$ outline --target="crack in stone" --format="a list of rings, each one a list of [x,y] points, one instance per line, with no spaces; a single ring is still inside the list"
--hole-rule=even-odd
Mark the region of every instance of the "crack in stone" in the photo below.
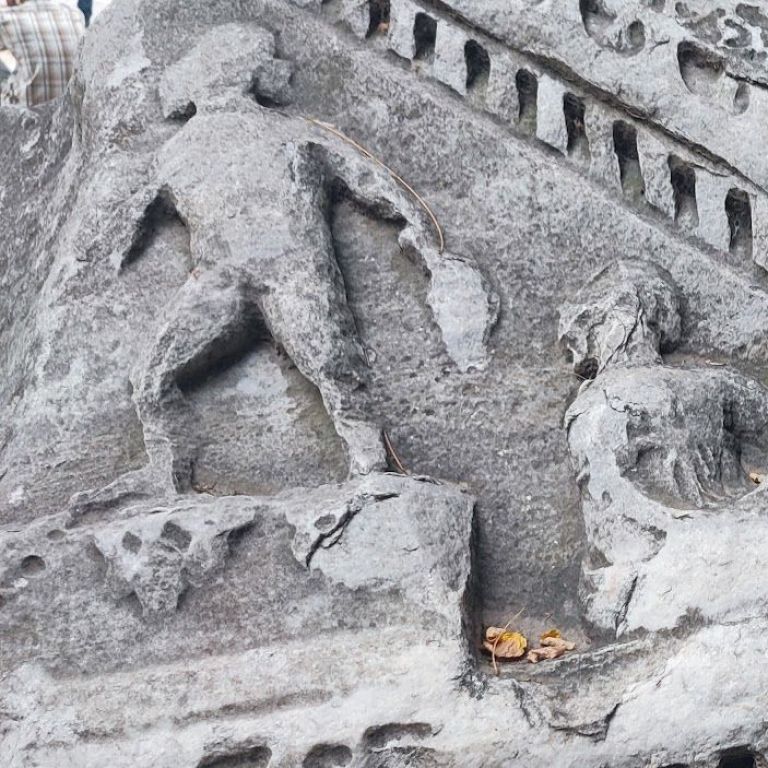
[[[391,492],[392,493],[365,494],[355,498],[348,503],[346,510],[331,530],[321,534],[314,540],[305,559],[305,567],[309,569],[314,556],[320,548],[330,549],[339,543],[347,527],[352,520],[365,506],[367,501],[379,502],[398,497],[399,493]]]
[[[635,575],[627,592],[626,598],[616,614],[615,627],[616,636],[618,637],[619,630],[627,615],[630,604],[632,600],[639,580],[639,576]]]

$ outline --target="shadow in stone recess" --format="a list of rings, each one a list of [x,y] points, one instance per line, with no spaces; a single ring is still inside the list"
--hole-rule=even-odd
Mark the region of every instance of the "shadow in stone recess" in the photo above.
[[[228,754],[205,757],[199,762],[197,768],[266,768],[271,760],[272,754],[271,750],[267,747],[263,746],[256,746],[240,751],[234,751]]]
[[[353,757],[352,752],[348,746],[341,744],[318,744],[311,749],[305,757],[302,763],[303,768],[342,768],[350,763]]]

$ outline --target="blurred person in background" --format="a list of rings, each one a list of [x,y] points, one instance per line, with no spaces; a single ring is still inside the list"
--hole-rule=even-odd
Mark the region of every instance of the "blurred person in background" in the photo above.
[[[78,7],[84,15],[85,19],[86,26],[90,25],[90,22],[93,10],[93,0],[78,0]]]
[[[0,105],[12,102],[13,88],[13,80],[12,76],[17,67],[17,63],[10,51],[0,49]]]
[[[18,63],[18,68],[12,77],[14,102],[28,106],[35,106],[56,98],[63,93],[72,75],[80,40],[84,32],[84,14],[62,0],[7,0],[7,7],[0,6],[0,49],[8,49]]]

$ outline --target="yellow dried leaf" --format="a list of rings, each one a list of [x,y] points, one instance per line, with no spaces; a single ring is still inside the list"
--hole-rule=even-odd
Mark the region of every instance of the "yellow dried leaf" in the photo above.
[[[490,653],[496,658],[503,659],[515,659],[520,658],[524,655],[528,645],[527,640],[521,633],[517,632],[509,631],[503,628],[493,627],[486,628],[485,639],[483,645],[484,649]]]
[[[540,637],[542,641],[546,638],[561,638],[562,636],[559,630],[555,628],[552,628],[543,633]]]

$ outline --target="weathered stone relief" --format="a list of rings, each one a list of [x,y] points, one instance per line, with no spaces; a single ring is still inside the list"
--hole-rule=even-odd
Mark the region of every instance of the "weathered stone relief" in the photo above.
[[[744,768],[762,764],[768,745],[759,704],[768,675],[759,639],[765,633],[764,494],[768,459],[766,173],[743,137],[767,110],[760,82],[742,68],[757,44],[759,15],[740,5],[714,17],[668,2],[445,2],[116,0],[86,43],[71,93],[47,111],[0,113],[5,142],[0,147],[0,287],[0,362],[0,750],[9,765],[225,768],[236,766],[535,766]],[[512,621],[533,638],[551,624],[576,640],[576,651],[550,664],[506,664],[498,677],[479,649],[482,626]],[[651,99],[636,81],[662,71],[675,103]],[[574,50],[547,38],[555,22]],[[725,21],[752,23],[750,39]]]
[[[755,219],[767,200],[763,187],[740,174],[735,175],[725,159],[713,164],[711,158],[691,151],[691,145],[675,141],[647,120],[641,120],[629,110],[617,110],[608,98],[598,100],[587,88],[568,83],[557,71],[458,22],[436,8],[407,0],[392,0],[386,47],[412,62],[418,73],[433,77],[516,131],[530,134],[543,143],[558,150],[611,191],[621,193],[641,211],[649,207],[673,225],[682,235],[694,235],[717,249],[739,253],[748,257],[764,251],[763,224]],[[749,104],[748,85],[721,76],[724,68],[691,45],[680,43],[680,66],[687,88],[712,100],[725,101],[734,114],[741,114]],[[614,16],[603,3],[581,2],[588,31],[611,49],[628,55],[644,44],[641,22],[628,22],[626,12]],[[685,215],[691,209],[697,212],[695,216]]]
[[[760,72],[760,65],[766,61],[766,44],[768,40],[768,17],[759,5],[740,2],[715,4],[705,8],[698,7],[693,3],[679,2],[674,5],[674,15],[679,24],[687,30],[704,46],[708,48],[713,46],[720,51],[722,57],[736,65],[736,74]]]
[[[233,66],[242,67],[242,52],[233,64],[222,58],[223,50],[240,51],[254,45],[264,52],[267,72],[279,71],[279,87],[269,85],[269,110],[278,92],[287,87],[284,62],[275,68],[272,37],[261,29],[252,39],[244,29],[230,24],[206,35],[199,47],[218,60],[207,83],[197,80],[198,48],[167,72],[161,86],[165,117],[196,116],[157,152],[151,185],[136,196],[149,201],[119,266],[140,262],[146,230],[156,209],[170,209],[189,229],[192,271],[171,305],[151,347],[145,351],[134,375],[134,399],[143,428],[148,465],[95,492],[78,494],[72,501],[75,514],[122,497],[173,493],[191,488],[193,459],[183,441],[189,432],[186,401],[182,393],[256,339],[279,344],[302,373],[318,390],[348,453],[350,472],[364,474],[385,468],[386,460],[379,427],[363,417],[366,363],[344,295],[344,279],[335,260],[327,218],[337,196],[346,195],[384,219],[401,223],[400,245],[420,259],[431,276],[430,302],[449,353],[462,369],[484,366],[486,345],[498,311],[498,300],[471,260],[442,250],[417,204],[386,170],[375,167],[339,139],[308,122],[238,104],[243,113],[235,114],[225,99],[235,97],[243,101],[248,88],[261,84],[265,65],[256,63],[256,70],[237,69],[233,83],[223,81],[219,67],[231,78]],[[299,286],[307,306],[297,314],[294,303]],[[211,148],[210,132],[218,134],[221,142]]]
[[[643,23],[636,16],[636,10],[632,6],[619,2],[612,3],[601,0],[580,0],[579,7],[585,30],[600,46],[625,55],[630,56],[642,50],[646,46],[645,28]]]
[[[158,509],[125,524],[112,526],[94,533],[94,544],[107,563],[106,578],[113,596],[118,600],[135,595],[144,614],[175,611],[187,587],[203,585],[213,571],[223,568],[229,552],[229,538],[253,524],[254,513],[232,513],[219,516],[214,520],[201,518],[208,516],[191,510],[183,512]]]
[[[714,367],[706,362],[668,366],[661,357],[681,344],[681,295],[672,278],[651,263],[617,263],[604,269],[561,311],[561,336],[578,374],[587,379],[564,417],[569,444],[578,472],[589,547],[584,561],[583,585],[586,614],[598,625],[619,635],[637,629],[672,629],[690,613],[722,621],[741,619],[751,601],[765,602],[762,568],[746,575],[742,560],[723,558],[734,542],[725,530],[761,524],[751,520],[763,494],[759,486],[768,465],[768,390],[758,382],[726,367]],[[718,583],[734,584],[745,577],[749,600],[742,603],[731,594],[726,601],[717,600]],[[686,587],[667,580],[686,551],[699,549],[703,556],[686,564]],[[663,608],[657,604],[659,594],[665,595]]]

